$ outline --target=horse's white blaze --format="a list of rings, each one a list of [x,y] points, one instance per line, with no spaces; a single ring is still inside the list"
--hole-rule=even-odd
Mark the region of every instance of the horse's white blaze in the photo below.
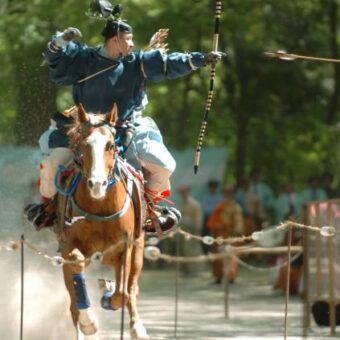
[[[89,178],[92,182],[93,186],[90,190],[92,197],[98,199],[105,197],[107,187],[107,177],[105,169],[104,156],[105,147],[108,141],[107,136],[103,135],[98,131],[94,131],[87,139],[88,144],[91,146],[92,158],[92,165],[91,172]],[[106,183],[105,185],[102,183]]]

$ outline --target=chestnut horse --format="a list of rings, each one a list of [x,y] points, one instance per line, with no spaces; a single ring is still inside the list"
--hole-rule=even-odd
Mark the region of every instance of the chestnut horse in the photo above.
[[[116,285],[114,289],[105,291],[101,301],[102,307],[106,309],[116,310],[123,307],[123,303],[127,306],[130,316],[131,339],[150,339],[138,314],[136,303],[138,291],[138,281],[143,265],[144,233],[137,231],[135,214],[138,213],[131,198],[132,194],[131,174],[124,175],[119,169],[125,164],[118,156],[117,147],[115,143],[117,111],[116,104],[108,115],[94,115],[86,113],[83,107],[79,105],[75,124],[69,131],[71,146],[78,157],[80,179],[72,196],[68,198],[65,205],[65,198],[59,197],[59,219],[62,225],[64,242],[60,242],[62,255],[65,260],[63,271],[65,283],[71,299],[71,304],[70,308],[74,325],[77,329],[78,339],[83,335],[96,334],[98,327],[97,320],[91,308],[86,286],[84,273],[86,266],[90,263],[89,259],[97,256],[102,264],[112,267],[115,273]],[[69,218],[70,223],[63,224],[66,209],[70,211]]]

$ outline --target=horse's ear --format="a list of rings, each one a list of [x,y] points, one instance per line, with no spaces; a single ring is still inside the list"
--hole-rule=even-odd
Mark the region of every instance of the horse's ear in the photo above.
[[[118,117],[118,109],[116,104],[115,102],[110,113],[108,113],[106,117],[106,121],[113,125],[115,125],[116,122]]]
[[[80,103],[78,106],[78,113],[79,121],[82,123],[88,121],[88,116],[82,104]]]

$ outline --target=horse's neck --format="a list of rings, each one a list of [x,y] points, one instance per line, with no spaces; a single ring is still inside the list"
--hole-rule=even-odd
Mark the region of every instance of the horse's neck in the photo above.
[[[79,184],[75,193],[75,199],[78,205],[84,210],[88,212],[93,214],[104,215],[109,215],[120,210],[125,202],[126,196],[126,187],[125,183],[121,180],[116,183],[108,191],[106,195],[103,199],[99,200],[92,198],[88,189],[87,184],[85,179],[82,179]]]

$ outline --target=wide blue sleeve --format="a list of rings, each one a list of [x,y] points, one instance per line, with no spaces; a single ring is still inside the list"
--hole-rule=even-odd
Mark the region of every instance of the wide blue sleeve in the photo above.
[[[185,53],[179,53],[179,52],[168,54],[164,54],[159,50],[153,50],[148,52],[144,52],[141,57],[141,68],[145,78],[157,82],[162,81],[166,79],[174,79],[179,77],[184,76],[192,72],[201,67],[205,66],[205,58],[204,54],[199,52]]]
[[[48,63],[50,71],[50,77],[52,81],[59,85],[73,85],[86,76],[87,63],[89,52],[89,48],[85,45],[81,44],[77,42],[71,42],[66,46],[61,48],[57,47],[52,43],[50,43],[44,53],[44,56]]]

